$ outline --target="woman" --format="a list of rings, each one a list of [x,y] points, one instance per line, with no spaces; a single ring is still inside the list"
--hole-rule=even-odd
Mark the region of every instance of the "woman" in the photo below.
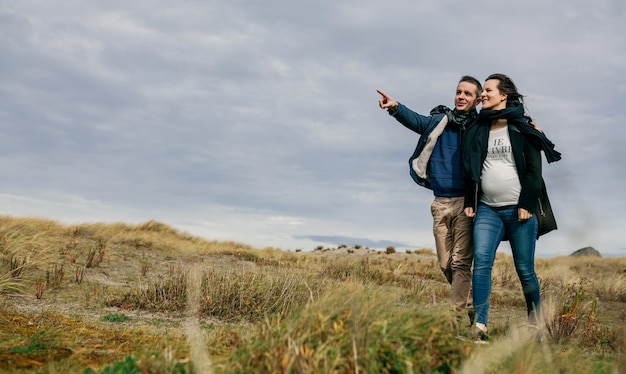
[[[474,254],[473,293],[476,322],[475,337],[480,341],[486,341],[492,269],[497,248],[502,240],[510,240],[515,267],[522,286],[530,322],[536,324],[540,311],[540,287],[534,268],[535,243],[538,235],[538,225],[536,216],[540,210],[539,202],[543,189],[543,181],[541,171],[541,151],[543,150],[549,162],[557,161],[560,157],[553,144],[539,131],[530,124],[530,118],[524,115],[522,96],[510,78],[502,74],[493,74],[486,79],[481,97],[482,108],[476,123],[467,130],[464,146],[463,163],[468,184],[465,200],[465,214],[469,217],[474,217]]]

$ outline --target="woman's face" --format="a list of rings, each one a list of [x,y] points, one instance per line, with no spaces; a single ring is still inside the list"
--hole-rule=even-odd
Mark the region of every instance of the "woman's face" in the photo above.
[[[498,110],[506,108],[506,103],[507,95],[500,92],[498,88],[499,80],[495,79],[490,79],[485,82],[481,96],[482,108],[483,109]]]

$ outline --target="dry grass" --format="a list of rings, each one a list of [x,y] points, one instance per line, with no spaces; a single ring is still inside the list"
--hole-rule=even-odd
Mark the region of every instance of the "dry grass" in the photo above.
[[[625,259],[576,258],[540,259],[537,263],[546,313],[546,337],[540,346],[518,337],[524,323],[524,302],[510,256],[496,256],[490,327],[495,341],[486,349],[455,338],[462,329],[447,308],[448,286],[438,268],[435,254],[429,249],[378,252],[360,246],[318,249],[307,253],[254,248],[234,242],[208,241],[180,232],[154,220],[139,225],[115,224],[90,224],[64,226],[52,221],[0,216],[0,372],[80,373],[101,371],[130,373],[132,368],[154,373],[190,373],[196,370],[221,372],[445,372],[477,368],[489,372],[609,372],[625,363]]]
[[[401,303],[397,294],[388,292],[384,289],[353,280],[346,282],[299,310],[289,319],[268,319],[259,324],[255,335],[238,346],[231,356],[220,362],[222,368],[244,373],[257,371],[270,373],[291,372],[296,373],[329,372],[350,373],[421,372],[448,372],[459,364],[468,354],[470,350],[467,343],[459,343],[446,327],[451,325],[450,315],[443,313],[438,316]]]
[[[188,355],[188,349],[185,343],[185,338],[175,329],[169,329],[156,332],[149,329],[132,327],[127,324],[102,323],[77,315],[67,317],[57,313],[45,313],[24,314],[16,311],[11,312],[5,309],[0,315],[1,328],[0,335],[0,371],[4,373],[15,371],[34,372],[41,369],[41,372],[55,372],[59,373],[80,372],[89,367],[100,367],[123,358],[128,355],[147,356],[156,353],[167,355],[184,362]]]

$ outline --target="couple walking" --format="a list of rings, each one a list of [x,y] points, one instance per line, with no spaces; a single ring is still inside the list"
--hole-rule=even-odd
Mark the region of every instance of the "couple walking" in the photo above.
[[[434,235],[439,267],[450,285],[450,305],[456,313],[468,313],[476,341],[488,341],[487,329],[492,270],[496,251],[501,241],[510,241],[516,271],[521,283],[530,323],[536,324],[540,315],[540,287],[534,268],[535,243],[539,235],[537,215],[543,213],[540,201],[546,194],[542,176],[541,150],[549,163],[559,160],[560,156],[552,143],[525,114],[522,96],[510,78],[503,74],[491,74],[483,84],[471,76],[463,76],[458,83],[454,99],[454,110],[442,105],[435,108],[427,115],[418,114],[380,90],[379,105],[404,126],[420,135],[415,151],[409,160],[411,178],[419,185],[432,190],[435,197],[431,207]],[[482,104],[481,111],[477,111],[478,104]]]

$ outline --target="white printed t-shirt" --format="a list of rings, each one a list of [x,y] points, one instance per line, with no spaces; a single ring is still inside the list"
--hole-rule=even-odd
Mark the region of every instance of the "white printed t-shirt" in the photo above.
[[[513,205],[517,205],[521,191],[521,187],[514,159],[507,125],[500,129],[490,131],[487,156],[483,164],[481,175],[481,179],[482,195],[480,201],[492,207],[500,207]]]

